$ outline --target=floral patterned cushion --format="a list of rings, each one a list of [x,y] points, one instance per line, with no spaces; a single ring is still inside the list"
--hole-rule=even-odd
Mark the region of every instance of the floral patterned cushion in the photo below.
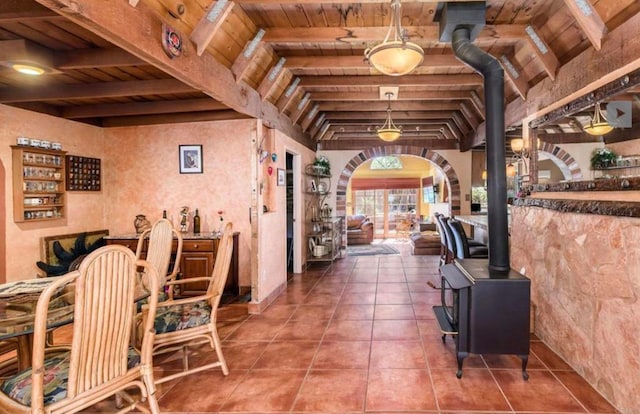
[[[211,307],[207,301],[200,301],[190,304],[158,307],[155,322],[155,329],[158,334],[199,326],[209,323],[211,314]]]
[[[162,291],[158,293],[158,304],[169,299],[168,294],[164,291]],[[143,305],[148,304],[148,298],[143,299],[136,302],[137,312],[141,312]]]
[[[61,400],[65,398],[67,394],[68,375],[70,362],[70,353],[66,352],[55,357],[46,359],[44,363],[44,404],[47,405]],[[7,379],[2,385],[1,391],[17,402],[26,406],[30,406],[32,399],[32,369],[28,368]],[[134,348],[130,348],[128,354],[128,368],[131,369],[140,363],[140,355]]]

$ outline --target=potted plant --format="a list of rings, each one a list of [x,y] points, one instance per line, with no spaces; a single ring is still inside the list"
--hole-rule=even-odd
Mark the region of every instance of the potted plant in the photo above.
[[[617,157],[617,154],[609,148],[604,147],[602,148],[598,148],[593,151],[591,155],[590,162],[592,169],[601,169],[610,167],[614,165]]]
[[[325,175],[330,175],[330,163],[327,157],[323,155],[322,156],[318,156],[314,161],[313,166],[317,173]]]

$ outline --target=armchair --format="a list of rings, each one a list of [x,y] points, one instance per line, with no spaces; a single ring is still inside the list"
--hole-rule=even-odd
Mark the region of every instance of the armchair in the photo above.
[[[362,244],[368,244],[373,241],[374,229],[373,221],[372,223],[368,217],[362,214],[357,214],[359,215],[347,216],[346,220],[347,226],[347,241],[349,245]]]

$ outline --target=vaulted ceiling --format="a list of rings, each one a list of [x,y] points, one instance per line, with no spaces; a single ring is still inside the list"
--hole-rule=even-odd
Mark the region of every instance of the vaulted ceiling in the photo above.
[[[393,78],[379,73],[363,60],[364,50],[383,41],[391,18],[389,0],[367,0],[356,3],[298,0],[85,0],[3,0],[0,4],[0,103],[106,127],[253,117],[279,129],[313,149],[361,149],[382,143],[374,134],[384,121],[388,104],[380,87],[398,87],[397,99],[391,101],[393,120],[403,128],[402,142],[434,149],[455,148],[467,149],[482,144],[485,113],[482,77],[454,57],[450,44],[439,42],[438,26],[441,4],[430,0],[402,2],[402,25],[412,41],[425,49],[425,61],[411,74]],[[486,25],[474,43],[499,59],[505,68],[505,104],[515,113],[506,117],[509,124],[523,119],[523,99],[540,99],[540,91],[553,89],[563,68],[590,49],[606,58],[622,46],[607,44],[611,32],[637,24],[640,2],[629,0],[487,0]],[[162,22],[182,36],[182,54],[171,59],[162,49]],[[565,141],[586,139],[574,117],[547,128],[544,133],[560,133]],[[40,63],[48,70],[44,76],[30,77],[14,72],[9,65],[22,62]],[[635,89],[625,98],[637,103]]]

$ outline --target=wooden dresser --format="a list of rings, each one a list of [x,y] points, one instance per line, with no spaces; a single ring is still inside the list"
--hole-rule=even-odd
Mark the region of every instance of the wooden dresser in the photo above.
[[[183,249],[180,264],[179,278],[188,278],[210,276],[213,270],[218,246],[220,240],[209,235],[188,233],[183,236]],[[224,291],[225,294],[236,296],[239,294],[238,277],[239,272],[238,247],[239,232],[233,233],[233,251],[229,274],[227,280]],[[138,241],[138,235],[134,234],[127,234],[123,235],[115,235],[105,237],[107,244],[117,244],[126,246],[135,252]],[[188,285],[189,290],[183,291],[182,295],[196,295],[204,293],[206,289],[205,282],[200,283],[193,283]],[[175,251],[177,247],[177,241],[174,241],[172,260],[170,266],[173,266],[175,258]],[[146,240],[143,249],[143,255],[147,248]]]

